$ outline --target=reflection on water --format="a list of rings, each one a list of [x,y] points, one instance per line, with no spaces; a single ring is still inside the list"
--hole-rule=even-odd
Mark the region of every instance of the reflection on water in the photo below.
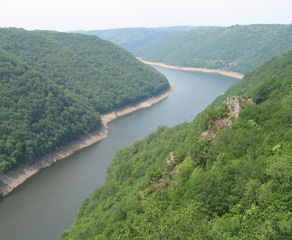
[[[62,232],[74,223],[74,218],[84,198],[88,197],[95,189],[103,184],[106,173],[106,169],[114,156],[115,151],[130,145],[136,141],[141,139],[157,129],[159,125],[173,126],[186,121],[190,122],[201,111],[215,99],[218,95],[226,90],[236,79],[215,74],[210,74],[178,71],[159,67],[155,67],[171,81],[176,84],[175,90],[169,97],[149,108],[139,110],[128,115],[115,120],[109,124],[109,133],[107,138],[94,145],[80,151],[48,168],[41,171],[32,177],[6,197],[0,204],[0,240],[50,240],[59,239]]]

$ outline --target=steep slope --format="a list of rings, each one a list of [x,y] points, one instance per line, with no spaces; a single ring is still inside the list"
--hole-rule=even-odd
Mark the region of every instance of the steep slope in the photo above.
[[[124,29],[94,31],[84,32],[87,34],[95,34],[103,38],[113,42],[127,49],[137,57],[154,62],[161,62],[170,65],[199,68],[219,69],[246,74],[253,70],[274,56],[280,56],[292,49],[292,25],[252,25],[240,26],[239,25],[228,27],[199,27],[192,29],[185,27],[156,28],[152,29],[142,28],[135,29],[130,28]]]
[[[220,69],[242,73],[248,73],[274,56],[279,56],[292,49],[292,25],[249,25],[247,26],[238,26],[224,27],[204,28],[196,29],[167,36],[161,39],[151,42],[138,51],[135,55],[147,60],[157,62],[162,62],[171,65],[175,65],[187,67],[198,67]]]
[[[291,157],[292,123],[292,72],[292,51],[279,58],[275,58],[248,75],[199,115],[190,123],[185,123],[173,128],[159,127],[157,132],[123,150],[118,151],[109,168],[105,184],[94,192],[90,198],[84,201],[75,220],[75,225],[63,234],[62,239],[290,239],[292,235],[292,161]],[[236,94],[240,96],[231,98],[225,102],[227,96]],[[243,93],[241,86],[246,86]]]
[[[28,160],[35,159],[49,152],[60,144],[63,144],[85,132],[90,131],[99,126],[100,121],[98,112],[96,112],[93,106],[89,105],[83,100],[79,101],[68,95],[57,85],[42,74],[36,71],[31,70],[16,59],[9,56],[0,51],[0,72],[1,83],[0,94],[1,98],[0,107],[0,123],[0,171],[6,171]]]
[[[0,95],[1,99],[0,106],[0,171],[6,171],[16,167],[21,163],[36,159],[52,151],[58,146],[65,144],[85,133],[100,128],[100,114],[141,100],[160,93],[168,88],[169,84],[166,78],[156,71],[137,60],[129,53],[121,48],[94,36],[41,31],[27,31],[20,29],[0,29]]]

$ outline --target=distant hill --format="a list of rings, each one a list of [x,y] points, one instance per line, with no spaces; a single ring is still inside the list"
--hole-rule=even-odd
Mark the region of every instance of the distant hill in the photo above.
[[[292,49],[292,25],[249,25],[242,26],[202,28],[174,34],[165,37],[151,42],[135,52],[135,55],[141,57],[146,60],[161,62],[172,65],[176,65],[188,67],[198,67],[220,69],[242,73],[246,74],[274,56],[279,56]]]
[[[0,162],[0,171],[7,171],[24,162],[41,157],[50,152],[59,146],[67,143],[85,133],[100,128],[100,114],[144,99],[160,93],[168,88],[169,84],[166,78],[152,68],[135,59],[129,52],[109,42],[94,36],[43,31],[26,31],[22,29],[10,29],[0,28]]]
[[[252,72],[239,81],[200,114],[190,123],[184,123],[172,128],[160,127],[146,138],[118,152],[107,170],[107,175],[104,185],[97,189],[89,198],[85,199],[75,219],[75,225],[62,234],[62,239],[205,239],[291,239],[292,233],[292,127],[292,50],[281,57],[275,57]]]
[[[155,62],[162,62],[166,64],[187,67],[191,67],[217,69],[236,72],[244,74],[248,73],[274,56],[280,56],[292,49],[292,25],[251,25],[243,26],[238,25],[229,27],[200,27],[192,29],[187,28],[145,29],[129,29],[107,30],[89,33],[94,34],[111,41],[127,49],[137,57],[142,57],[142,59]]]
[[[142,47],[146,44],[150,42],[171,34],[196,28],[200,27],[184,26],[180,26],[176,27],[171,27],[149,28],[125,28],[117,29],[101,30],[81,31],[83,30],[77,31],[73,31],[79,33],[92,35],[96,35],[103,39],[108,40],[124,48],[134,54],[135,54],[136,50]]]

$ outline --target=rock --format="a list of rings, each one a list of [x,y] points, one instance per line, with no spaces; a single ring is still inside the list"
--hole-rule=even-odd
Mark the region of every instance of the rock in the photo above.
[[[254,104],[253,100],[250,98],[244,101],[248,104]]]
[[[213,138],[214,139],[219,132],[227,126],[231,126],[232,124],[233,119],[238,118],[240,111],[242,111],[244,107],[241,102],[241,101],[240,97],[236,97],[238,96],[234,97],[231,97],[227,98],[226,102],[227,108],[228,106],[229,113],[227,118],[219,119],[214,120],[212,127],[204,131],[200,136],[201,137],[205,137],[209,136]]]
[[[239,114],[240,111],[243,110],[244,106],[242,105],[241,100],[240,98],[236,96],[237,97],[231,97],[227,98],[226,104],[227,104],[229,111],[229,117],[232,118],[238,118]]]
[[[168,158],[167,157],[166,162],[169,166],[173,161],[175,165],[176,164],[174,160],[175,156],[175,153],[174,152],[170,152],[170,158]]]

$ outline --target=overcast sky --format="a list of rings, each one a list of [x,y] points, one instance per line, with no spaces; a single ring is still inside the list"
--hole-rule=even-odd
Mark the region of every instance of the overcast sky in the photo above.
[[[30,30],[38,29],[63,31],[80,30],[110,29],[114,28],[135,27],[152,27],[188,25],[193,26],[228,26],[237,24],[244,25],[256,23],[275,23],[288,24],[292,23],[292,0],[142,0],[35,0],[2,0],[0,6],[0,27],[21,27]]]

